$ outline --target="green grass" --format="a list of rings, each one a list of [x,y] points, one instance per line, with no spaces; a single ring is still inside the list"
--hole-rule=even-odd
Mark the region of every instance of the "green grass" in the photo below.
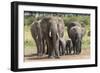
[[[90,37],[87,35],[88,31],[86,31],[86,33],[84,37],[82,39],[82,48],[90,48]]]
[[[24,35],[24,45],[25,49],[29,49],[36,48],[36,45],[34,39],[33,39],[30,31],[30,27],[28,26],[24,26],[24,32],[25,30]]]

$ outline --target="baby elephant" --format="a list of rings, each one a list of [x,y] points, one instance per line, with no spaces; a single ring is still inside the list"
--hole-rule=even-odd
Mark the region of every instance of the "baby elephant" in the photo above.
[[[66,41],[66,55],[72,54],[73,46],[72,41],[73,40],[69,39],[67,40]]]
[[[60,56],[65,55],[66,45],[66,40],[65,42],[64,38],[60,38],[59,41],[59,52]]]
[[[73,45],[71,39],[65,40],[63,39],[65,38],[60,38],[59,41],[59,50],[60,56],[65,55],[71,54],[72,52]]]

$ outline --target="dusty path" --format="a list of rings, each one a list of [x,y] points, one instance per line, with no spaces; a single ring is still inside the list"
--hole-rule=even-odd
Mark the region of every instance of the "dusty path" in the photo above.
[[[82,49],[82,50],[81,54],[77,55],[70,55],[60,56],[60,59],[58,60],[72,60],[75,59],[73,60],[77,59],[75,60],[80,59],[89,59],[90,57],[90,49]],[[25,54],[24,59],[25,62],[37,60],[40,61],[44,60],[42,61],[55,60],[57,59],[48,59],[47,55],[44,55],[44,56],[40,58],[41,57],[36,56],[36,54],[28,54],[30,55],[26,55]]]

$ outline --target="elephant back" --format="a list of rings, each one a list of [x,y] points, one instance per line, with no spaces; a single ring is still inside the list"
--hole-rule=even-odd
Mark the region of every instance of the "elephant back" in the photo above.
[[[81,39],[82,37],[81,33],[82,31],[81,27],[77,26],[73,26],[69,31],[70,38],[73,39],[78,39],[76,38]]]

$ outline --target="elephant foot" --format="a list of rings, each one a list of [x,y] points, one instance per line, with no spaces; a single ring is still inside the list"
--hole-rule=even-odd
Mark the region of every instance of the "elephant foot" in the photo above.
[[[67,54],[69,53],[65,54],[65,55],[69,55]]]
[[[76,55],[75,51],[73,54],[72,52],[72,55]]]
[[[54,56],[56,57],[52,56],[48,56],[49,59],[59,59],[61,57],[58,56]]]
[[[63,56],[63,54],[60,54],[60,56]]]
[[[48,55],[47,51],[45,54]]]
[[[42,54],[37,54],[37,56],[41,56],[40,57],[44,55]]]
[[[48,56],[49,59],[54,59],[54,57],[52,56]]]
[[[82,52],[77,52],[79,53],[75,53],[78,55]]]
[[[55,56],[55,59],[59,59],[60,57],[59,56]]]

